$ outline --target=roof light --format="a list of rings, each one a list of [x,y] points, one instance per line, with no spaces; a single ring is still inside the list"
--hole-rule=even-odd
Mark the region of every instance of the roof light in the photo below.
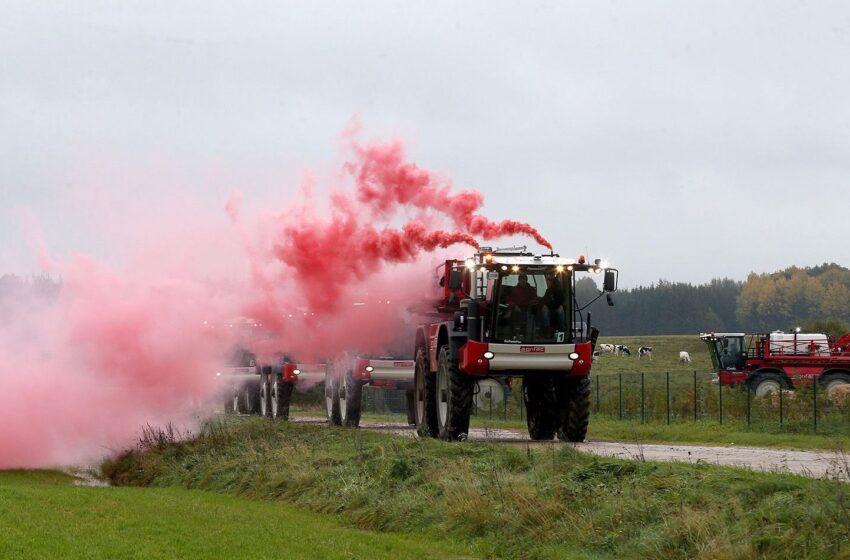
[[[518,272],[520,269],[521,268],[517,265],[513,265],[511,268],[512,271],[514,272]]]
[[[474,259],[470,258],[466,258],[468,259],[465,259],[465,264],[466,268],[471,269],[475,267],[475,263]]]
[[[584,255],[580,255],[578,258],[578,264],[584,264],[586,263],[586,259]]]
[[[479,272],[486,272],[487,270],[487,268],[483,266],[482,265],[479,269]]]
[[[556,266],[556,271],[557,273],[561,273],[564,271],[564,267],[563,265],[560,265]]]
[[[507,265],[502,265],[501,270],[505,271],[509,270],[508,269]]]
[[[569,265],[567,268],[568,271],[572,271],[574,270],[574,266],[573,265]]]
[[[486,254],[484,257],[485,262],[492,262],[494,258],[495,257],[491,254]]]

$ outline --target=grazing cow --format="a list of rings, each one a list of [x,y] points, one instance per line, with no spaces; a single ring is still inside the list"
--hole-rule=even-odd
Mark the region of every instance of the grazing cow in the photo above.
[[[688,352],[686,351],[680,351],[679,356],[679,362],[683,364],[690,364],[691,362],[691,358]]]
[[[615,352],[615,345],[611,344],[598,344],[597,346],[599,349],[600,353],[604,354],[607,353],[614,354]]]
[[[618,344],[616,344],[614,350],[614,354],[617,355],[626,355],[630,357],[631,353],[628,347],[624,345]]]
[[[652,353],[653,347],[649,346],[640,346],[638,350],[638,359],[640,359],[644,356],[648,356],[648,357],[651,361],[652,357]]]
[[[599,350],[595,350],[592,355],[592,361],[594,361],[594,362],[598,360],[600,356],[600,352]]]

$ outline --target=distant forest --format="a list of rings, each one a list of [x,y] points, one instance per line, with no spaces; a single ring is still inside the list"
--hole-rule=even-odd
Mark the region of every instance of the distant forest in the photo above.
[[[807,331],[826,332],[835,335],[850,331],[850,269],[834,264],[825,264],[820,266],[803,268],[793,266],[779,272],[759,274],[751,273],[744,282],[728,279],[716,279],[706,284],[695,285],[661,280],[649,286],[620,291],[612,295],[616,306],[609,307],[603,297],[590,307],[593,323],[605,335],[643,335],[692,334],[700,332],[765,332],[778,329],[791,330],[797,325]],[[0,276],[0,317],[7,314],[8,306],[28,295],[50,300],[58,297],[62,283],[47,276],[22,277],[11,275]],[[577,298],[580,303],[587,303],[600,293],[592,279],[585,277],[577,283]]]
[[[604,298],[589,308],[592,313],[592,322],[606,335],[694,334],[700,332],[768,332],[774,330],[790,330],[797,326],[808,331],[827,332],[834,335],[850,331],[850,269],[834,264],[826,264],[819,266],[802,268],[793,266],[779,272],[759,274],[751,273],[744,282],[728,279],[716,279],[706,284],[695,285],[662,280],[650,286],[620,291],[613,295],[615,307],[606,306]],[[577,295],[579,303],[589,301],[599,292],[592,279],[586,278],[578,282]]]

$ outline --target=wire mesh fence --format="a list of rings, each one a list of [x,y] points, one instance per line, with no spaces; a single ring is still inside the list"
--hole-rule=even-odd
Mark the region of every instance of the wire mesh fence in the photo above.
[[[850,435],[850,393],[842,391],[829,393],[820,383],[807,383],[797,380],[794,390],[780,391],[757,397],[745,387],[720,385],[714,381],[712,373],[695,371],[683,372],[660,371],[649,373],[606,373],[591,376],[591,417],[648,424],[665,425],[707,421],[752,429],[764,429],[823,434]],[[525,421],[525,412],[521,394],[521,379],[515,379],[510,383],[501,383],[490,380],[476,390],[473,406],[473,417],[482,420]],[[379,414],[404,414],[406,404],[404,391],[364,387],[363,412]]]

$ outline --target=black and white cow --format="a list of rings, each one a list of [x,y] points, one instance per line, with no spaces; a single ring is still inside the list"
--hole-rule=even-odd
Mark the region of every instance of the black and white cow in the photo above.
[[[653,347],[649,346],[640,346],[638,350],[638,359],[642,359],[641,358],[647,355],[650,360],[652,359],[652,355]]]
[[[629,356],[632,354],[631,353],[628,347],[624,345],[618,344],[616,344],[614,350],[614,354],[617,355],[624,355]]]
[[[615,354],[615,345],[611,344],[603,343],[597,345],[598,349],[601,354]]]

